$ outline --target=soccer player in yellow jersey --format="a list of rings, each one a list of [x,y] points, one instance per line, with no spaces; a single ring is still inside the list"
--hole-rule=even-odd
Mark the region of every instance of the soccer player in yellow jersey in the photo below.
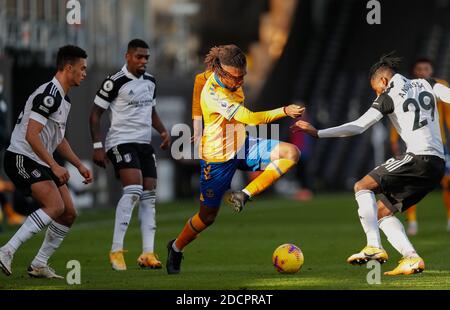
[[[450,107],[441,101],[437,101],[437,106],[439,115],[441,134],[444,146],[446,161],[446,168],[445,175],[442,180],[441,183],[443,190],[443,201],[447,211],[447,231],[450,231],[450,156],[448,153],[448,148],[446,142],[446,133],[450,128]],[[424,79],[433,77],[433,66],[431,60],[426,58],[419,58],[414,63],[412,72],[415,78],[422,78]],[[416,217],[416,207],[415,205],[406,211],[406,215],[408,223],[407,233],[410,235],[416,235],[418,231],[418,225]],[[394,156],[400,155],[400,142],[398,132],[391,126],[390,137],[391,148]],[[444,80],[436,79],[436,82],[449,87],[449,84]]]
[[[194,139],[199,137],[198,131],[202,132],[199,110],[204,122],[200,153],[201,157],[200,211],[190,218],[177,238],[168,242],[168,254],[166,267],[169,274],[176,274],[180,272],[181,261],[183,256],[182,251],[186,246],[196,238],[198,234],[213,223],[218,213],[224,193],[229,189],[233,175],[237,169],[249,171],[264,171],[241,191],[232,193],[230,200],[237,212],[241,211],[247,200],[263,191],[277,180],[298,162],[300,153],[295,145],[278,141],[246,137],[245,125],[266,124],[287,116],[294,118],[300,116],[305,109],[297,105],[291,105],[268,111],[258,112],[253,112],[245,108],[242,87],[246,70],[246,58],[243,52],[235,45],[225,45],[211,48],[205,60],[208,70],[197,76],[194,91],[193,111],[194,115],[194,126],[197,131],[194,135]],[[200,92],[200,110],[197,97]]]

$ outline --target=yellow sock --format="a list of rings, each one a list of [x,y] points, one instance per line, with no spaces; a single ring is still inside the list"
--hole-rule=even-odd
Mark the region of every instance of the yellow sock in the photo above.
[[[251,197],[257,195],[263,191],[276,181],[291,168],[297,163],[289,159],[277,159],[279,160],[272,161],[261,174],[257,177],[249,184],[247,186],[243,191]]]
[[[414,205],[407,209],[406,213],[407,221],[409,222],[416,221],[416,205]]]
[[[175,242],[175,246],[181,251],[186,246],[194,240],[200,232],[207,228],[207,225],[203,223],[203,222],[200,218],[198,213],[188,220],[188,221],[185,225],[182,231],[177,238]]]

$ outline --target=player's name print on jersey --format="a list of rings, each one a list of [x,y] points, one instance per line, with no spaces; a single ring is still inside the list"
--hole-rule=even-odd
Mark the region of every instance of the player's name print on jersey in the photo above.
[[[434,80],[430,79],[416,79],[410,80],[399,74],[395,74],[392,78],[386,91],[377,97],[372,106],[383,114],[388,115],[393,125],[401,137],[405,142],[407,147],[406,151],[417,155],[432,155],[444,158],[444,153],[436,104],[437,100],[433,90]]]

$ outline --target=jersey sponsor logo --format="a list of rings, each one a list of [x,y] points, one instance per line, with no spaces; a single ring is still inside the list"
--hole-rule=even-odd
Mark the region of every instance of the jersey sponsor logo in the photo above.
[[[43,103],[46,107],[50,108],[53,107],[53,106],[55,102],[54,98],[51,96],[46,96],[43,101]]]
[[[128,153],[124,155],[123,158],[126,163],[127,163],[131,162],[132,158],[132,157],[131,153]]]
[[[130,96],[134,96],[134,94],[133,90],[130,90],[128,94]]]
[[[38,169],[36,169],[31,172],[31,173],[34,178],[38,178],[41,177],[42,174],[41,173]]]
[[[153,99],[144,99],[140,100],[132,100],[127,104],[135,107],[142,107],[151,105],[153,103]]]
[[[108,92],[112,90],[114,85],[113,81],[109,80],[106,80],[103,85],[103,89]]]

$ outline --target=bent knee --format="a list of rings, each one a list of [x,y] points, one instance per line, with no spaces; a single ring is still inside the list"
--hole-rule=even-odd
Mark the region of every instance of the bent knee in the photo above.
[[[78,213],[77,213],[76,209],[72,208],[69,212],[67,208],[66,211],[64,214],[64,221],[70,225],[75,222],[76,218],[78,217]]]
[[[360,180],[361,181],[357,181],[354,185],[354,192],[356,193],[362,190],[363,190],[367,189],[363,182]]]
[[[294,146],[296,145],[285,143],[287,144],[283,144],[280,154],[280,158],[287,159],[291,160],[297,163],[299,161],[301,153],[297,146]]]
[[[199,216],[203,223],[207,226],[209,226],[213,224],[217,216],[217,213],[213,213],[203,214],[200,213]]]
[[[205,225],[209,226],[213,224],[215,221],[216,217],[215,213],[214,215],[209,215],[207,216],[203,219],[201,220],[203,221]]]

